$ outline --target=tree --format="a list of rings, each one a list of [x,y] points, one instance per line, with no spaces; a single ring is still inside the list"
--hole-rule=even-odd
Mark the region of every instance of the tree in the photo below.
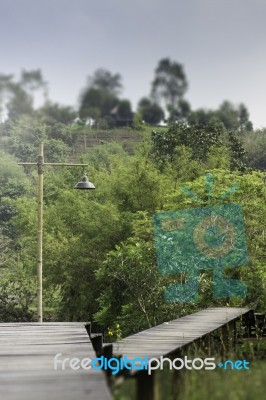
[[[32,310],[32,304],[34,300],[34,282],[32,278],[28,276],[22,268],[13,268],[1,270],[0,277],[0,322],[30,322],[34,320],[34,314]]]
[[[113,164],[112,159],[116,157],[125,162],[126,162],[128,155],[124,148],[123,148],[122,144],[115,142],[108,142],[101,146],[97,146],[91,147],[87,153],[82,156],[82,162],[87,163],[97,171],[104,171],[110,173]]]
[[[117,105],[119,101],[117,97],[107,92],[102,91],[99,89],[90,88],[82,95],[81,105],[79,110],[79,114],[81,118],[91,117],[96,120],[103,117],[108,116],[113,108]]]
[[[1,144],[4,150],[18,158],[19,160],[24,162],[29,161],[36,161],[36,156],[38,153],[38,149],[39,143],[47,138],[47,134],[46,133],[47,127],[35,118],[28,115],[21,115],[15,120],[9,119],[4,123],[4,127],[3,131],[4,135],[1,139]]]
[[[213,190],[211,200],[209,200],[206,191],[206,185],[204,176],[195,181],[190,183],[189,186],[198,197],[203,200],[201,206],[209,204],[214,205],[217,201],[217,197],[226,192],[232,184],[239,186],[236,190],[222,200],[222,204],[233,203],[241,205],[243,209],[245,220],[245,230],[248,249],[249,264],[241,269],[241,275],[243,280],[248,286],[248,293],[246,298],[242,300],[246,304],[254,304],[259,302],[260,308],[265,308],[266,298],[265,288],[263,284],[265,277],[264,246],[265,239],[263,231],[265,230],[265,218],[262,217],[265,213],[265,198],[266,194],[265,179],[265,174],[257,172],[240,173],[237,171],[230,172],[225,170],[215,171]],[[181,199],[185,197],[181,187],[173,196],[171,201],[169,197],[168,209],[175,209],[184,207]],[[196,206],[194,199],[191,198],[185,204],[187,208],[189,203]],[[232,269],[231,274],[237,274],[236,269]]]
[[[154,125],[158,124],[160,121],[164,119],[164,112],[162,108],[155,102],[146,97],[144,97],[139,101],[138,106],[138,111],[144,121],[149,124]]]
[[[93,76],[89,78],[89,87],[91,87],[117,96],[120,92],[122,88],[121,77],[121,75],[117,73],[113,74],[107,70],[103,69],[99,69],[95,71]]]
[[[14,120],[18,118],[23,115],[31,115],[33,112],[33,100],[32,98],[19,84],[15,83],[10,83],[9,88],[10,94],[11,92],[11,97],[9,101],[7,102],[6,106],[8,113],[8,117]]]
[[[151,136],[152,144],[150,153],[155,160],[156,164],[162,167],[166,161],[172,162],[175,159],[177,146],[185,146],[191,149],[191,159],[203,162],[207,160],[208,153],[213,146],[219,146],[223,143],[218,139],[221,134],[221,129],[211,125],[205,127],[199,126],[193,126],[191,127],[186,124],[178,123],[180,124],[173,124],[165,131],[153,131]]]
[[[5,110],[7,101],[11,98],[10,97],[11,94],[9,89],[11,84],[13,80],[13,76],[12,74],[8,75],[0,73],[0,109],[1,115]]]
[[[199,126],[189,126],[186,124],[173,124],[165,131],[153,131],[151,136],[152,142],[150,153],[156,163],[162,170],[167,163],[168,162],[172,163],[178,157],[180,150],[180,146],[184,146],[191,150],[191,159],[204,163],[208,162],[210,152],[215,149],[222,148],[227,148],[230,158],[230,165],[232,170],[244,171],[246,169],[245,158],[246,153],[241,142],[234,131],[227,131],[222,127],[216,124],[215,125]]]
[[[37,70],[32,70],[26,71],[28,70],[22,70],[21,75],[20,82],[19,82],[21,87],[24,88],[25,91],[29,91],[33,98],[33,95],[34,91],[38,90],[42,90],[44,98],[46,98],[48,94],[48,85],[46,81],[44,79],[42,75],[42,71],[39,69],[35,69]]]
[[[186,210],[192,208],[209,206],[234,203],[240,204],[244,209],[246,234],[249,256],[249,265],[238,268],[227,267],[223,272],[227,278],[238,279],[245,282],[248,287],[248,294],[246,298],[214,298],[212,276],[204,271],[199,271],[199,297],[198,302],[181,303],[166,302],[163,297],[165,287],[171,284],[180,283],[180,274],[160,274],[157,266],[152,224],[150,214],[143,212],[136,212],[131,236],[125,240],[108,253],[104,261],[96,273],[96,278],[101,289],[101,293],[98,300],[100,308],[95,315],[96,321],[105,328],[120,324],[123,337],[138,331],[174,318],[185,313],[194,312],[199,309],[221,305],[240,306],[250,306],[256,302],[259,308],[263,310],[266,304],[266,294],[264,284],[265,274],[264,251],[264,241],[265,220],[264,215],[266,211],[265,200],[266,190],[264,181],[265,177],[262,173],[241,174],[225,170],[215,171],[213,190],[211,194],[206,192],[206,181],[204,175],[187,184],[190,190],[197,195],[198,201],[192,197],[188,197],[181,185],[167,194],[166,199],[161,208],[162,211]],[[219,197],[226,192],[234,182],[239,188],[221,201]],[[174,245],[178,250],[178,242]]]
[[[179,277],[160,274],[157,269],[151,220],[151,215],[159,211],[179,210],[198,206],[194,199],[184,194],[182,187],[184,183],[202,199],[200,206],[206,206],[209,200],[206,191],[205,172],[215,170],[215,188],[214,195],[223,193],[235,181],[241,189],[227,202],[237,202],[243,206],[247,225],[248,245],[252,260],[249,266],[239,273],[250,289],[248,298],[244,300],[230,300],[232,306],[251,304],[255,297],[259,297],[260,307],[265,308],[263,281],[265,274],[264,254],[265,174],[234,171],[229,172],[229,154],[235,159],[240,149],[234,138],[230,142],[227,131],[220,127],[195,127],[184,124],[173,124],[169,129],[154,133],[151,142],[143,142],[132,157],[121,146],[113,143],[97,146],[82,155],[81,163],[90,163],[89,175],[98,190],[88,193],[72,190],[73,186],[83,172],[72,168],[46,169],[44,201],[45,207],[44,230],[44,302],[46,319],[81,320],[95,317],[103,327],[112,327],[113,322],[121,324],[123,334],[128,334],[200,308],[217,305],[211,295],[211,277],[204,272],[199,276],[203,287],[198,304],[185,304],[165,303],[163,296],[165,286],[178,281]],[[0,227],[0,264],[6,265],[12,274],[5,275],[0,269],[0,290],[4,295],[1,299],[3,306],[0,311],[5,318],[11,317],[31,318],[28,312],[32,307],[27,299],[23,298],[23,290],[28,298],[27,282],[33,284],[36,274],[36,186],[37,172],[33,171],[26,183],[35,182],[29,189],[23,185],[24,169],[17,166],[17,159],[0,153],[1,218],[5,219]],[[50,140],[45,127],[33,119],[25,116],[15,122],[8,120],[4,125],[8,135],[1,144],[10,138],[14,139],[9,150],[20,156],[29,157],[36,163],[36,146],[43,133],[47,141],[48,157],[56,160],[58,155],[64,156],[66,148],[61,141]],[[84,125],[61,125],[59,134],[70,140],[72,136],[83,134]],[[33,146],[24,149],[22,143]],[[232,277],[239,272],[229,271]],[[20,309],[19,302],[27,305]],[[15,292],[19,285],[18,296]]]
[[[80,117],[83,118],[90,117],[96,119],[100,118],[105,117],[110,114],[110,112],[119,102],[118,95],[122,87],[120,74],[113,74],[105,69],[99,69],[95,71],[93,76],[89,77],[88,82],[88,86],[82,91],[79,112]]]
[[[8,113],[8,117],[12,119],[16,119],[25,114],[32,115],[33,113],[34,96],[33,92],[40,89],[44,91],[45,98],[47,94],[47,83],[43,79],[41,70],[31,70],[30,71],[22,70],[20,78],[18,81],[15,81],[13,75],[0,74],[0,99],[2,103],[2,111],[6,109]]]
[[[241,103],[239,106],[235,106],[230,102],[226,100],[221,104],[217,110],[210,110],[200,109],[190,112],[188,119],[188,123],[191,125],[201,125],[205,126],[209,124],[213,124],[217,125],[222,124],[225,129],[232,130],[242,133],[245,131],[252,131],[252,123],[249,119],[249,113],[245,105]]]
[[[100,308],[98,312],[94,316],[96,320],[104,329],[113,327],[117,322],[121,327],[122,335],[125,336],[153,326],[174,317],[180,313],[180,304],[168,304],[163,299],[164,287],[167,281],[167,277],[159,273],[156,263],[156,256],[154,246],[152,222],[147,213],[143,212],[138,212],[135,217],[132,236],[118,245],[115,249],[108,253],[104,261],[96,273],[97,284],[101,286],[101,294],[98,300]]]
[[[112,158],[111,182],[109,182],[109,195],[113,202],[117,205],[120,212],[125,213],[134,213],[138,211],[143,211],[154,212],[160,205],[165,194],[165,187],[167,180],[162,181],[159,173],[155,165],[149,158],[147,154],[138,154],[121,160],[121,156]]]
[[[191,125],[198,125],[205,126],[212,122],[217,122],[217,120],[213,120],[213,115],[214,115],[213,111],[200,108],[191,112],[188,118],[188,123]]]
[[[4,150],[10,154],[16,157],[23,162],[32,162],[36,161],[38,153],[39,145],[41,141],[45,142],[45,157],[46,161],[55,162],[61,162],[66,161],[66,158],[70,151],[68,144],[72,144],[71,143],[67,130],[68,126],[60,124],[61,132],[61,136],[58,131],[58,127],[54,125],[48,126],[38,120],[37,116],[31,117],[27,115],[24,115],[19,117],[16,121],[8,120],[4,123],[3,136],[0,136],[0,143]],[[72,129],[73,134],[75,130],[75,125]]]
[[[248,132],[243,136],[240,137],[243,139],[243,146],[246,151],[246,161],[248,166],[254,169],[266,170],[266,156],[265,158],[266,150],[266,128],[261,130],[257,130],[253,132]]]
[[[119,100],[119,103],[117,109],[117,114],[119,118],[124,119],[131,118],[132,116],[132,110],[130,101],[126,99],[122,99],[124,100]]]
[[[188,84],[184,70],[182,65],[174,61],[171,61],[168,57],[160,60],[157,67],[155,71],[155,77],[152,83],[152,95],[155,99],[164,100],[168,111],[174,111],[178,106],[178,101],[183,98],[183,96],[188,88]]]
[[[44,301],[45,309],[52,308],[57,317],[66,320],[83,320],[87,318],[92,318],[92,313],[96,311],[96,304],[95,299],[99,294],[99,288],[95,283],[94,272],[98,267],[106,252],[111,250],[116,243],[120,241],[125,234],[125,223],[117,211],[117,207],[108,200],[102,204],[78,191],[73,191],[73,172],[66,170],[56,173],[47,171],[45,177],[46,181],[44,202],[45,202],[46,213],[44,221],[44,237],[43,246],[45,265],[43,278],[44,282]],[[18,212],[13,222],[17,231],[17,257],[24,268],[31,277],[35,276],[36,264],[36,215],[35,208],[36,202],[35,198],[30,199],[22,196],[14,202]],[[45,311],[46,319],[49,312]],[[60,182],[60,190],[57,189]]]
[[[238,110],[234,107],[232,103],[228,101],[224,101],[220,106],[218,110],[217,111],[217,115],[224,125],[226,129],[236,129],[238,126]]]
[[[251,131],[253,130],[253,126],[251,121],[249,119],[249,113],[245,105],[241,103],[239,106],[238,110],[238,114],[240,129],[242,131]]]
[[[17,165],[17,160],[9,154],[5,153],[1,149],[0,154],[0,234],[2,239],[6,237],[12,238],[15,237],[15,232],[10,221],[12,217],[16,214],[16,208],[9,203],[9,199],[15,199],[22,195],[26,193],[28,188],[28,182],[24,173],[23,169]]]
[[[231,170],[234,170],[245,171],[246,167],[245,159],[246,157],[246,152],[241,142],[237,136],[234,131],[228,131],[229,147],[230,147],[231,157]]]
[[[74,121],[74,120],[77,116],[77,112],[73,110],[74,109],[70,106],[64,106],[57,103],[52,103],[51,101],[47,101],[44,105],[37,110],[37,114],[41,119],[43,122],[49,125],[53,125],[57,123],[59,123],[66,124]]]
[[[45,143],[45,155],[46,159],[50,162],[66,162],[70,149],[67,144],[66,144],[60,139],[51,139],[46,142]]]
[[[172,122],[186,122],[188,119],[191,112],[191,107],[188,101],[187,101],[183,99],[179,99],[176,108],[169,108],[169,121]]]

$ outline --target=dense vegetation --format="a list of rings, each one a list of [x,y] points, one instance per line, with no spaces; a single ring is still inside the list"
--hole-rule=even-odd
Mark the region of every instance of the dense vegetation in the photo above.
[[[265,287],[265,162],[266,138],[264,129],[254,131],[246,108],[243,104],[236,107],[226,100],[218,110],[192,110],[184,96],[188,86],[183,66],[164,58],[158,64],[152,84],[151,95],[140,100],[138,112],[134,117],[132,127],[116,128],[111,111],[115,107],[117,116],[125,119],[133,116],[128,99],[120,99],[121,76],[104,70],[97,70],[82,93],[78,112],[69,107],[52,103],[47,97],[47,86],[40,71],[23,71],[19,80],[10,75],[0,75],[0,90],[3,108],[7,114],[0,126],[0,249],[0,321],[33,320],[36,316],[36,201],[37,172],[35,168],[17,166],[18,161],[36,162],[39,142],[45,143],[45,160],[51,162],[80,161],[89,165],[87,173],[97,188],[93,193],[73,191],[73,186],[81,177],[82,169],[46,167],[45,175],[44,260],[44,316],[46,320],[91,320],[111,339],[132,333],[174,317],[213,305],[251,305],[264,310],[266,304]],[[250,264],[226,270],[227,276],[243,280],[249,288],[246,298],[227,298],[213,299],[211,285],[212,277],[209,271],[202,271],[199,276],[200,290],[199,301],[188,303],[166,303],[163,294],[165,286],[179,281],[179,276],[160,274],[157,267],[152,220],[153,214],[160,211],[182,210],[200,205],[183,191],[184,185],[201,199],[200,206],[215,205],[219,195],[227,190],[234,183],[240,188],[224,200],[224,204],[234,202],[243,206]],[[205,176],[207,172],[214,175],[214,191],[211,201],[205,191]],[[43,93],[44,103],[38,108],[34,107],[34,94],[37,90]],[[147,122],[158,123],[164,114],[168,112],[168,127],[151,126]],[[146,124],[141,123],[145,114]]]
[[[100,328],[114,337],[128,334],[196,309],[219,304],[254,304],[263,309],[265,305],[264,281],[265,277],[265,173],[247,166],[242,147],[237,136],[227,131],[212,127],[187,127],[177,124],[156,130],[148,127],[137,133],[132,129],[127,131],[129,136],[140,134],[143,140],[127,149],[122,143],[109,142],[83,150],[76,158],[89,165],[89,175],[97,189],[93,192],[80,192],[73,190],[73,186],[79,179],[82,173],[81,169],[47,167],[45,173],[44,264],[44,294],[45,316],[46,320],[95,320]],[[245,215],[246,232],[250,260],[248,265],[237,269],[228,270],[229,276],[237,273],[250,289],[245,299],[212,299],[211,276],[206,270],[200,274],[200,298],[198,303],[165,303],[163,296],[164,287],[169,282],[173,283],[178,277],[161,275],[157,268],[152,221],[151,217],[155,212],[191,208],[199,205],[181,190],[187,184],[202,200],[201,206],[208,204],[205,189],[205,172],[214,173],[214,190],[212,205],[216,203],[216,198],[235,182],[240,188],[223,202],[236,202],[242,205]],[[74,124],[61,125],[62,139],[49,138],[52,128],[28,117],[24,117],[16,121],[3,124],[1,140],[5,149],[1,151],[1,282],[1,320],[26,320],[35,316],[36,239],[36,195],[37,173],[34,168],[24,169],[16,164],[18,160],[36,161],[38,143],[41,137],[45,142],[46,161],[73,160],[74,145],[68,142],[70,137],[83,141],[85,129],[87,137],[94,134],[94,129]],[[119,323],[119,333],[116,327]]]

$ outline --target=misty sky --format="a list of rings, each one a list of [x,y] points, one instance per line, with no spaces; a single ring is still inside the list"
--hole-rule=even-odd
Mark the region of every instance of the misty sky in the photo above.
[[[49,83],[49,93],[51,100],[77,106],[80,92],[86,83],[87,77],[100,67],[122,75],[124,88],[122,96],[131,100],[134,108],[141,97],[149,94],[150,86],[158,60],[164,57],[169,57],[183,65],[189,82],[189,89],[186,96],[193,109],[201,107],[217,108],[226,98],[236,104],[243,102],[248,108],[255,127],[266,126],[266,0],[74,0],[0,0],[0,43],[1,47],[0,72],[19,74],[20,70],[41,68],[45,78]]]

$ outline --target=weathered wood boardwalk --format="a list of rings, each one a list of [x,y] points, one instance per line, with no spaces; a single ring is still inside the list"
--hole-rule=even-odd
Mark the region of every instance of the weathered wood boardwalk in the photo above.
[[[227,328],[226,335],[234,334],[234,325],[236,321],[249,316],[252,311],[247,308],[236,308],[225,307],[221,308],[211,308],[167,322],[123,339],[102,349],[102,336],[88,335],[90,327],[85,328],[85,323],[10,323],[0,324],[0,400],[90,400],[111,400],[111,395],[103,371],[92,369],[86,370],[81,368],[76,370],[71,369],[68,362],[64,371],[59,364],[55,370],[54,358],[60,352],[60,361],[65,358],[92,359],[103,352],[108,358],[114,356],[126,356],[130,359],[147,356],[150,358],[177,354],[180,349],[216,331],[220,328]],[[146,376],[140,372],[138,376],[138,399],[149,400],[154,398],[154,376]],[[136,371],[131,371],[131,375],[135,375]]]
[[[210,308],[162,324],[127,337],[117,342],[113,343],[113,355],[125,355],[129,358],[141,357],[148,356],[149,358],[170,355],[176,353],[181,348],[228,324],[233,323],[243,316],[248,314],[251,310],[247,308],[237,308],[224,307],[220,308]]]
[[[105,380],[104,372],[92,369],[86,370],[82,369],[74,370],[67,365],[65,371],[60,368],[54,370],[54,358],[57,353],[62,353],[61,359],[66,357],[83,359],[88,358],[92,359],[96,356],[94,351],[84,323],[7,323],[0,325],[0,400],[7,400],[89,400],[110,400],[111,396]]]
[[[150,359],[154,358],[179,356],[181,349],[187,348],[190,344],[195,343],[201,340],[210,339],[210,335],[221,328],[221,333],[226,351],[228,351],[236,338],[236,321],[243,319],[249,320],[253,312],[250,308],[237,308],[223,307],[221,308],[209,308],[162,324],[127,337],[110,345],[103,349],[103,353],[109,353],[109,357],[112,349],[112,355],[118,357],[127,356],[128,359],[141,358],[146,356]],[[137,400],[157,400],[160,398],[156,378],[156,371],[152,371],[152,375],[148,375],[146,371],[140,371],[132,369],[130,371],[124,370],[125,376],[135,376],[137,388]],[[178,377],[179,371],[174,371],[173,392],[178,397]]]

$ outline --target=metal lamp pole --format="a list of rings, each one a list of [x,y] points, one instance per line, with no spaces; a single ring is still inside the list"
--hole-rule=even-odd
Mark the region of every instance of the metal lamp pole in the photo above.
[[[29,166],[37,166],[38,170],[38,228],[37,232],[38,236],[37,241],[37,306],[38,322],[43,322],[43,311],[42,300],[43,296],[42,294],[43,288],[42,281],[43,259],[43,181],[44,167],[45,165],[52,166],[68,166],[75,167],[79,166],[87,167],[87,164],[79,164],[57,163],[44,163],[44,147],[42,142],[39,146],[39,152],[38,159],[37,163],[18,163],[18,165]],[[88,181],[86,174],[83,175],[82,181],[77,184],[75,188],[78,189],[95,189],[94,185]]]

